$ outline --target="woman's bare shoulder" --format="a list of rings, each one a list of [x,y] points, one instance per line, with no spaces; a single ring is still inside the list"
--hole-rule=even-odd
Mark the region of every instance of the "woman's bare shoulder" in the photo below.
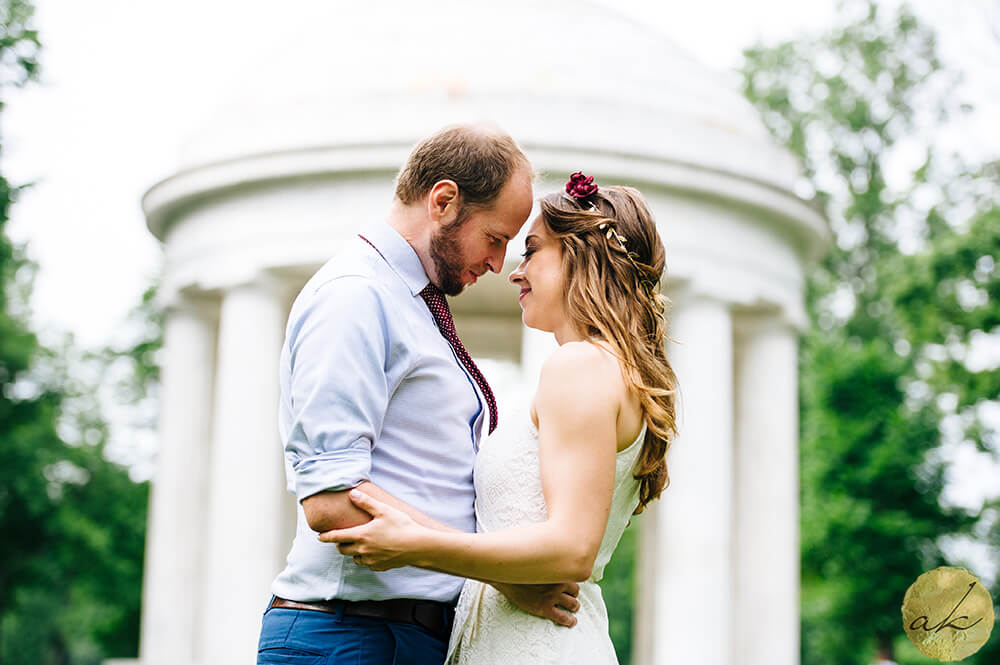
[[[608,365],[616,362],[614,356],[598,342],[584,341],[572,341],[560,345],[549,357],[543,366],[542,372],[549,371],[562,372],[575,370],[582,371],[606,371]]]
[[[542,367],[539,385],[539,394],[561,395],[565,396],[574,395],[586,398],[586,401],[611,399],[619,395],[622,382],[620,367],[617,360],[607,351],[590,342],[581,341],[562,344],[546,361]]]

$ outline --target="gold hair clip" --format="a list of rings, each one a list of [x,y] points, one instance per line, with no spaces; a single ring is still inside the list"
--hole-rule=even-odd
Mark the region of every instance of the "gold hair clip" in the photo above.
[[[580,172],[576,172],[570,176],[562,194],[566,198],[574,202],[582,208],[585,203],[590,212],[601,212],[595,201],[589,198],[598,192],[599,188],[595,182],[593,176],[587,176]],[[633,266],[641,286],[645,287],[649,294],[653,295],[654,286],[650,280],[642,278],[643,272],[638,265],[626,246],[626,238],[617,232],[612,222],[604,222],[599,225],[599,230],[606,231],[605,236],[609,243],[614,236],[625,255]]]
[[[627,250],[625,237],[618,233],[612,223],[604,222],[599,225],[599,229],[603,230],[607,229],[605,236],[609,243],[613,236],[618,242],[622,250],[628,259],[632,264],[636,271],[637,275],[641,277],[642,273],[634,259],[632,253]]]

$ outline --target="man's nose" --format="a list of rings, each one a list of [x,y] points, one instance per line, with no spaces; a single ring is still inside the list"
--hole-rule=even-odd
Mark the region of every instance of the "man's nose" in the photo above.
[[[488,269],[493,272],[499,274],[503,266],[506,253],[506,245],[505,245],[499,249],[497,253],[490,256],[487,260]]]

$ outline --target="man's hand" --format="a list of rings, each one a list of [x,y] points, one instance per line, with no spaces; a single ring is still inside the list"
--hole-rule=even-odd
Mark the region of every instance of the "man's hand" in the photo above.
[[[576,583],[532,584],[513,584],[490,582],[499,591],[513,604],[520,609],[533,615],[551,620],[556,624],[568,627],[574,626],[578,621],[573,615],[581,606],[577,598],[580,586]]]

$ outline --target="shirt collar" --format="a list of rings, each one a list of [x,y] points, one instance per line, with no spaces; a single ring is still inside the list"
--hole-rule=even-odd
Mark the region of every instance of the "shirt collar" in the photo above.
[[[368,225],[361,233],[378,251],[389,266],[407,285],[415,297],[431,282],[415,250],[392,226],[385,222]]]

